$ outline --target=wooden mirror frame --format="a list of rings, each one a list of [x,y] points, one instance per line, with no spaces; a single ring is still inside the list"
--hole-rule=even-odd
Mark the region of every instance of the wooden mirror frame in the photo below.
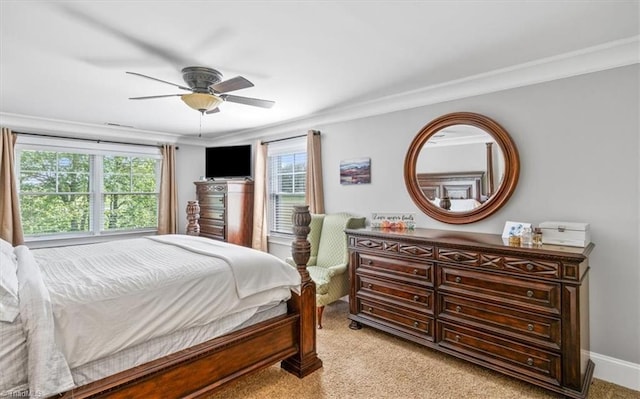
[[[495,121],[483,115],[469,112],[457,112],[444,115],[435,119],[422,128],[410,145],[405,159],[404,170],[404,177],[406,186],[413,201],[427,215],[441,222],[453,224],[467,224],[481,220],[491,215],[504,205],[513,193],[518,182],[520,166],[518,151],[507,131]],[[495,193],[485,202],[480,206],[470,211],[462,212],[453,212],[445,210],[431,203],[419,187],[416,168],[417,161],[424,144],[441,129],[460,124],[473,126],[483,130],[493,137],[499,146],[504,157],[505,172],[504,177]]]

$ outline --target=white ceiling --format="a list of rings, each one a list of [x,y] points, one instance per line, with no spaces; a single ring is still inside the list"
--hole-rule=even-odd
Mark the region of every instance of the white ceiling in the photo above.
[[[0,1],[0,115],[23,115],[102,126],[112,123],[170,135],[216,137],[285,123],[320,114],[339,112],[345,108],[489,72],[639,35],[638,1],[390,1],[142,1]],[[231,94],[272,100],[277,103],[271,110],[226,102],[220,106],[222,112],[202,117],[175,97],[132,102],[129,97],[183,92],[175,87],[124,73],[133,71],[183,85],[180,69],[191,64],[212,67],[223,73],[225,80],[241,74],[256,85]]]

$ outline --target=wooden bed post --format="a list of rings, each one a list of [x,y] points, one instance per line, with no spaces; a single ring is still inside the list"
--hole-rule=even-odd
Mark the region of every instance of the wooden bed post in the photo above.
[[[322,367],[322,362],[318,357],[316,351],[316,287],[309,275],[306,265],[310,256],[310,244],[307,239],[310,229],[311,216],[307,205],[302,206],[295,206],[292,216],[293,228],[295,239],[292,245],[292,257],[301,276],[300,294],[292,293],[292,299],[289,303],[293,311],[298,312],[300,316],[299,325],[299,349],[298,353],[284,360],[281,364],[282,368],[301,378]]]

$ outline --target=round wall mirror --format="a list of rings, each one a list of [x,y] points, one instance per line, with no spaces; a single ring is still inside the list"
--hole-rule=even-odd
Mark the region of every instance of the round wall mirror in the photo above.
[[[466,112],[459,112],[445,115],[435,119],[425,126],[416,136],[410,146],[405,160],[404,171],[405,182],[410,195],[418,207],[429,216],[442,222],[454,224],[472,223],[487,217],[503,206],[512,194],[518,181],[520,165],[517,149],[509,134],[497,123],[488,117],[478,114]]]

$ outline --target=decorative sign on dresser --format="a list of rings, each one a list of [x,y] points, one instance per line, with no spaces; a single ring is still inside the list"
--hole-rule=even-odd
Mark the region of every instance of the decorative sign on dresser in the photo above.
[[[582,248],[545,245],[538,247],[513,247],[504,243],[500,235],[426,229],[398,231],[366,228],[346,230],[350,255],[350,328],[359,329],[364,324],[573,398],[586,398],[595,366],[589,357],[588,257],[594,246],[593,242]]]
[[[195,181],[196,192],[200,210],[198,223],[200,227],[199,235],[244,246],[251,247],[253,220],[253,181],[241,180],[212,181]]]

